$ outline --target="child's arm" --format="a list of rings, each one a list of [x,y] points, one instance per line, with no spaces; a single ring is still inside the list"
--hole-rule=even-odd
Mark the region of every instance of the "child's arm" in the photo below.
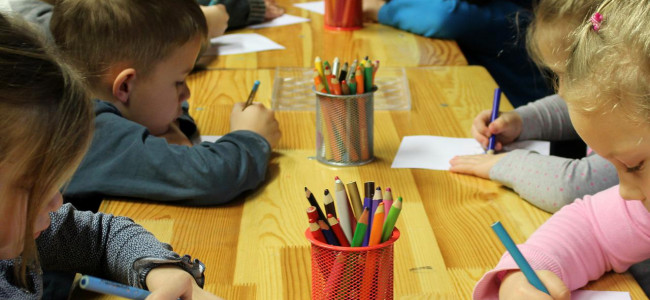
[[[522,117],[523,127],[518,140],[534,140],[532,139],[551,141],[571,140],[580,139],[571,122],[567,107],[565,102],[560,96],[556,94],[532,102],[514,110]]]
[[[508,153],[489,170],[489,178],[511,188],[523,198],[539,208],[549,212],[554,213],[562,207],[585,195],[591,195],[618,184],[618,176],[613,165],[608,161],[594,153],[586,158],[578,159],[569,159],[560,157],[543,155],[528,150],[515,150]]]
[[[193,261],[188,257],[182,258],[172,250],[171,246],[160,242],[149,232],[128,218],[99,213],[77,211],[71,204],[65,204],[58,210],[50,214],[52,224],[36,240],[41,264],[43,269],[51,270],[70,271],[92,275],[146,289],[146,278],[150,270],[161,265],[172,265],[183,268],[196,281],[202,285],[203,279],[204,266],[198,261]]]
[[[179,204],[190,205],[212,205],[226,203],[245,191],[252,190],[264,181],[271,153],[271,146],[267,140],[259,134],[248,130],[242,130],[226,134],[215,143],[205,142],[192,147],[167,144],[167,140],[151,135],[144,126],[122,118],[116,108],[107,102],[97,101],[95,108],[95,132],[91,146],[81,165],[73,177],[64,194],[68,198],[83,199],[108,195],[118,197],[128,197],[148,199],[155,201],[175,201]]]
[[[248,25],[256,24],[278,17],[284,13],[284,10],[275,5],[275,1],[267,0],[219,0],[218,3],[225,5],[227,12],[230,17],[228,20],[228,30],[235,29],[244,27]],[[203,0],[199,0],[199,3],[206,5],[211,1]]]
[[[650,257],[650,213],[641,201],[624,201],[619,195],[618,186],[592,196],[588,196],[565,207],[555,214],[534,233],[525,243],[518,246],[534,270],[549,270],[558,275],[571,291],[586,285],[588,281],[599,279],[606,271],[624,272],[630,265],[644,260]],[[474,291],[474,299],[497,299],[501,282],[500,276],[505,275],[503,271],[518,269],[509,255],[505,254],[495,269],[485,274],[477,284]]]
[[[486,32],[492,31],[496,28],[503,28],[508,25],[510,16],[522,8],[517,5],[504,1],[493,1],[485,5],[471,4],[465,1],[429,0],[392,0],[383,5],[379,10],[378,19],[380,23],[428,37],[448,39],[476,38]]]

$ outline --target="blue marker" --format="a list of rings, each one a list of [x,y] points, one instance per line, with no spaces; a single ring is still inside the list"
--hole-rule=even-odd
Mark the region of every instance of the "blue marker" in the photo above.
[[[149,291],[107,280],[102,279],[87,275],[83,275],[80,280],[79,284],[82,289],[88,290],[100,293],[113,295],[129,299],[144,300],[150,293]]]
[[[491,226],[494,231],[504,245],[531,285],[535,287],[539,290],[547,294],[550,294],[532,268],[521,253],[512,239],[505,229],[499,221],[497,221]]]
[[[257,79],[254,83],[253,87],[245,104],[243,110],[247,107],[252,103],[256,93],[260,84],[260,81],[258,80]]]
[[[493,103],[491,118],[490,123],[494,122],[498,117],[499,110],[501,93],[500,88],[497,87],[494,92]],[[487,153],[489,154],[493,154],[495,150],[496,141],[496,137],[495,135],[491,135],[489,139],[489,145],[488,143]]]
[[[216,0],[211,0],[208,5],[210,6],[215,5],[216,5],[218,1]]]

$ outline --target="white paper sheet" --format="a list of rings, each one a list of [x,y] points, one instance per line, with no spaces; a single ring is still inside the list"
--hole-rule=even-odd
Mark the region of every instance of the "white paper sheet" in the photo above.
[[[603,291],[581,290],[577,290],[572,292],[571,299],[574,300],[632,300],[628,292],[610,291]]]
[[[310,11],[324,15],[325,9],[324,1],[315,1],[315,2],[296,3],[294,6]]]
[[[273,27],[288,25],[307,22],[311,20],[306,18],[285,14],[281,16],[270,21],[258,24],[248,26],[247,28],[255,29]]]
[[[465,155],[482,154],[484,151],[478,142],[472,138],[456,138],[436,136],[405,136],[392,163],[392,168],[414,168],[438,170],[449,170],[450,166],[449,162],[454,156],[461,155]],[[548,155],[550,151],[550,142],[544,141],[525,141],[511,144],[508,148],[509,150],[518,149],[525,149],[537,151],[541,154]]]
[[[223,136],[202,135],[200,137],[200,142],[215,142]]]
[[[245,34],[228,34],[215,38],[211,39],[212,46],[217,46],[219,55],[221,56],[234,54],[238,54],[271,50],[275,50],[286,49],[282,45],[278,44],[264,36],[254,33],[247,33]],[[211,49],[208,49],[204,55],[211,55],[207,52]]]

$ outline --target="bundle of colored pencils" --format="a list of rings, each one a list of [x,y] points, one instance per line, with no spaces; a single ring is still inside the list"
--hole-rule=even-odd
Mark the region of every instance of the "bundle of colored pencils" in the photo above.
[[[315,57],[314,80],[314,86],[316,91],[334,95],[349,95],[362,94],[373,91],[375,75],[379,66],[379,59],[372,63],[367,56],[360,62],[356,59],[349,65],[347,61],[341,65],[339,58],[335,58],[331,67],[327,60],[323,62],[320,57]]]
[[[327,244],[346,247],[357,247],[374,246],[389,240],[402,207],[402,198],[398,197],[397,201],[393,202],[391,189],[387,188],[383,194],[380,187],[375,188],[374,182],[368,182],[364,183],[365,191],[364,199],[362,203],[355,180],[344,185],[340,179],[336,176],[335,181],[334,198],[328,189],[324,190],[324,213],[312,192],[305,186],[306,197],[309,202],[310,206],[307,210],[310,230],[314,239]]]

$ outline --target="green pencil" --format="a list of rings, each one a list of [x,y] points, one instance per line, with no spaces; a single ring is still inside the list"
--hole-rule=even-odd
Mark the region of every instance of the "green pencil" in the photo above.
[[[368,225],[368,221],[369,211],[367,207],[366,207],[358,220],[356,229],[354,233],[353,239],[351,245],[351,247],[359,247],[362,245]]]
[[[390,209],[387,217],[383,226],[381,242],[386,242],[391,236],[396,222],[398,218],[401,211],[402,205],[402,197],[398,197],[397,201],[393,203]]]

